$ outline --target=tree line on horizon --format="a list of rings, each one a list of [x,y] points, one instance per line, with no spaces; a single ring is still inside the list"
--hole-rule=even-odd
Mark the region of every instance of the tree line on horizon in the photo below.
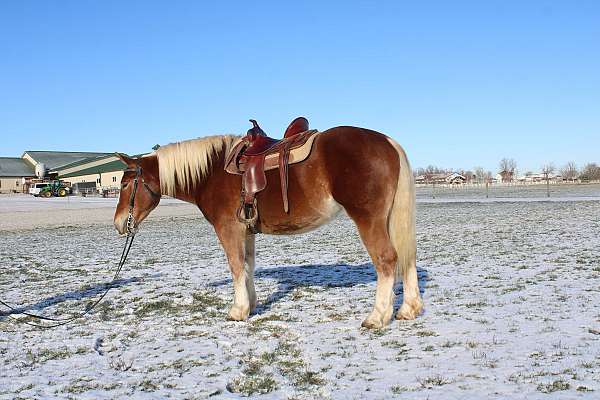
[[[565,181],[569,181],[573,182],[578,181],[584,182],[600,180],[600,166],[596,163],[587,163],[582,168],[578,168],[575,162],[570,161],[560,168],[556,168],[555,164],[551,162],[541,166],[539,174],[543,176],[546,181],[554,177],[556,172]],[[439,175],[456,173],[465,177],[467,183],[482,183],[491,182],[494,177],[492,171],[479,167],[475,167],[469,170],[461,169],[450,169],[442,168],[432,165],[425,167],[420,167],[415,169],[413,173],[415,177],[420,176],[425,177],[425,181],[433,180],[432,178]],[[502,158],[499,163],[498,175],[500,175],[502,182],[513,182],[517,176],[517,164],[515,160],[511,158]],[[533,175],[533,171],[527,171],[524,175]]]

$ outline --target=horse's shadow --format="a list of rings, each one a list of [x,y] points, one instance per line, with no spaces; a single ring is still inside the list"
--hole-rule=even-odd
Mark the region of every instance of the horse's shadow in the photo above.
[[[69,300],[81,300],[102,294],[106,289],[118,288],[140,281],[141,277],[131,277],[133,278],[119,279],[111,282],[94,285],[84,289],[67,292],[49,297],[32,304],[25,306],[13,306],[13,308],[6,311],[0,311],[0,321],[4,321],[8,316],[25,312],[40,311],[44,309]]]
[[[335,264],[323,265],[281,266],[270,268],[260,268],[255,271],[255,279],[277,280],[277,290],[269,295],[267,299],[257,307],[255,314],[261,314],[271,309],[272,306],[290,294],[297,287],[320,287],[324,288],[349,287],[368,284],[377,280],[376,272],[372,263],[366,263],[358,265]],[[419,290],[422,295],[425,291],[425,285],[428,278],[428,273],[426,269],[417,267],[418,281]],[[399,307],[402,302],[402,296],[403,291],[401,278],[395,288],[396,298],[395,307]],[[211,283],[210,287],[219,287],[232,284],[232,278],[226,278]]]

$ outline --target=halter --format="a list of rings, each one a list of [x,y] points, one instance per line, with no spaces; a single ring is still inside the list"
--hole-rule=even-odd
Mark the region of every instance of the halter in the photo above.
[[[145,181],[142,173],[142,169],[139,162],[139,159],[135,159],[136,164],[135,168],[128,168],[124,170],[124,173],[129,172],[135,172],[135,175],[133,183],[133,189],[130,195],[129,201],[128,214],[126,226],[126,232],[128,236],[135,233],[137,229],[135,219],[133,215],[133,211],[135,203],[135,199],[140,179],[144,188],[154,197],[160,197],[160,195],[153,191]]]

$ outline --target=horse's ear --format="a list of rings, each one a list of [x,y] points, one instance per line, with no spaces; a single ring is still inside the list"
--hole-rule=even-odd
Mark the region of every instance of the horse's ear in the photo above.
[[[115,152],[115,155],[123,162],[129,166],[135,163],[134,159],[123,153]]]

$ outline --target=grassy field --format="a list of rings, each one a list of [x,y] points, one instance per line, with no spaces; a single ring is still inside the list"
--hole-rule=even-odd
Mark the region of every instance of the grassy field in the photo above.
[[[151,398],[234,398],[248,396],[267,399],[508,398],[596,398],[600,389],[600,202],[572,199],[550,202],[516,200],[493,202],[422,202],[418,204],[418,274],[426,310],[416,321],[394,321],[388,328],[372,332],[359,327],[373,305],[376,275],[352,223],[343,215],[319,230],[305,235],[284,237],[258,236],[256,284],[260,307],[247,323],[225,321],[233,291],[226,261],[210,225],[191,207],[167,205],[143,226],[122,277],[103,303],[89,316],[69,326],[48,330],[35,329],[4,315],[0,317],[0,398],[146,399]],[[0,291],[3,300],[27,305],[24,309],[49,315],[63,315],[82,309],[100,293],[114,268],[122,244],[108,220],[93,216],[108,214],[108,209],[79,209],[84,217],[34,230],[28,225],[0,230]],[[398,284],[396,306],[400,305],[402,286]]]

